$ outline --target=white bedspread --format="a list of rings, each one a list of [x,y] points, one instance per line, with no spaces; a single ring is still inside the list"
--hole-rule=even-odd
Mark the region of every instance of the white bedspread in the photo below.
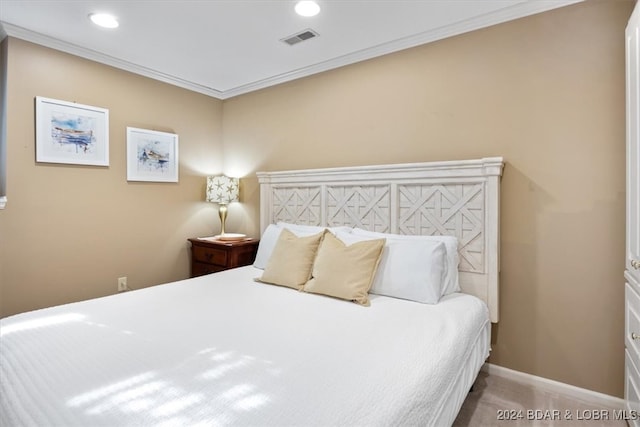
[[[370,307],[254,282],[261,271],[250,266],[198,278],[9,317],[0,321],[0,426],[28,425],[45,426],[120,426],[335,425],[431,425],[454,420],[442,411],[475,346],[484,339],[489,326],[488,309],[477,297],[454,293],[435,306],[372,295]],[[488,342],[483,343],[482,356],[476,361],[475,374],[488,354]]]

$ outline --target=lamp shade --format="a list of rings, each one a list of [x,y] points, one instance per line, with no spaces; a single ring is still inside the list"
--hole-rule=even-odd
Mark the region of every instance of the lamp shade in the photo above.
[[[239,199],[239,178],[233,178],[222,175],[220,176],[211,176],[207,178],[206,201],[221,204],[227,204],[233,202],[237,202]]]

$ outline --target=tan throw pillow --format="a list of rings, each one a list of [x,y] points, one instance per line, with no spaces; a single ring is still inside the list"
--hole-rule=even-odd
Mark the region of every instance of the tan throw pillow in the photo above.
[[[325,232],[324,231],[310,236],[303,237],[299,237],[287,229],[283,229],[278,239],[261,277],[255,280],[262,282],[294,288],[300,290],[309,279],[319,244]]]
[[[313,267],[311,279],[305,285],[303,289],[306,292],[317,293],[353,301],[363,305],[369,305],[368,292],[372,284],[375,273],[380,260],[385,239],[368,240],[347,245],[330,233],[326,234],[320,245]]]

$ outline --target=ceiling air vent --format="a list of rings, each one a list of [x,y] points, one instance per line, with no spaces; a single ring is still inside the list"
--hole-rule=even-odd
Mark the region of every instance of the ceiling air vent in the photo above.
[[[291,46],[299,43],[319,36],[319,34],[311,29],[303,30],[303,31],[287,37],[280,40],[284,42]]]

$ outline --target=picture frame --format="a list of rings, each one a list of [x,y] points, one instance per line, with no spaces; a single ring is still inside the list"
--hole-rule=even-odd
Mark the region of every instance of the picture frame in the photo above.
[[[36,151],[36,162],[99,166],[109,166],[109,109],[42,97],[37,95],[35,99]]]
[[[177,134],[131,127],[127,127],[127,181],[167,182],[179,182],[179,139]]]

